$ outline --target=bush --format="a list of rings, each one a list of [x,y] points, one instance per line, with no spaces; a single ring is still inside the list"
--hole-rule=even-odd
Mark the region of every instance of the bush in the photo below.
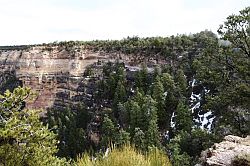
[[[78,166],[169,166],[171,165],[169,160],[167,156],[161,151],[156,148],[151,149],[149,153],[145,155],[137,151],[134,147],[129,145],[126,145],[121,148],[112,148],[111,152],[107,155],[105,155],[96,159],[97,160],[92,160],[86,153],[81,157],[78,158],[75,164]]]
[[[68,165],[65,159],[61,159],[55,156],[57,150],[56,143],[57,145],[56,135],[49,131],[48,126],[44,126],[39,119],[39,115],[40,111],[34,110],[24,109],[24,103],[31,95],[30,89],[26,88],[22,88],[18,87],[11,93],[10,91],[6,91],[4,95],[0,95],[0,157],[0,165],[11,166],[13,165],[18,166],[24,166],[22,165],[30,166],[34,165],[39,166],[57,166]]]

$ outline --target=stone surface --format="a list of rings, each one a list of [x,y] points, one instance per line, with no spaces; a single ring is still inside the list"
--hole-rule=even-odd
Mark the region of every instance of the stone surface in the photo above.
[[[236,156],[249,155],[250,155],[250,136],[248,136],[245,138],[238,137],[238,136],[229,135],[225,137],[223,141],[219,143],[215,143],[212,147],[207,150],[202,152],[201,157],[202,165],[209,166],[230,166],[233,160]]]
[[[29,108],[41,108],[45,109],[52,106],[57,100],[58,105],[67,103],[71,102],[72,103],[80,98],[78,96],[85,92],[83,87],[86,81],[83,76],[85,68],[89,65],[97,62],[98,61],[104,61],[113,60],[117,58],[117,54],[109,54],[100,52],[96,52],[86,49],[82,46],[77,46],[77,48],[72,47],[68,50],[62,47],[56,46],[52,46],[48,49],[47,47],[43,46],[35,46],[27,49],[19,50],[0,50],[0,77],[4,73],[14,73],[17,79],[21,81],[24,86],[30,87],[37,93],[37,97],[34,102],[27,103]],[[0,80],[5,80],[2,77]],[[128,56],[122,56],[125,58]],[[0,84],[4,83],[2,81]]]
[[[94,71],[97,72],[94,76],[99,76],[101,69],[96,62],[101,62],[114,61],[118,60],[126,63],[127,66],[131,66],[131,64],[135,62],[132,55],[125,55],[119,52],[109,53],[87,49],[82,46],[73,46],[69,47],[57,46],[33,46],[22,49],[0,49],[0,88],[2,89],[3,86],[7,87],[8,84],[13,84],[13,80],[8,80],[10,73],[14,74],[18,81],[22,82],[22,85],[30,87],[37,93],[37,97],[34,102],[31,102],[26,105],[30,108],[40,108],[44,109],[52,107],[64,107],[68,104],[73,105],[82,99],[82,94],[86,93],[86,89],[88,78],[84,77],[84,72],[87,66],[92,64],[96,64]]]

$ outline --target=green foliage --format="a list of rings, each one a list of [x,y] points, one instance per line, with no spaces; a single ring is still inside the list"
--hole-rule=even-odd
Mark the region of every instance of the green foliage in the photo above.
[[[236,48],[240,48],[244,55],[245,54],[249,59],[250,55],[250,29],[249,25],[250,15],[250,7],[246,7],[245,9],[241,10],[239,15],[231,15],[227,17],[227,21],[223,23],[225,24],[223,26],[222,24],[218,30],[218,33],[224,38],[222,39],[229,40]]]
[[[148,70],[146,64],[143,63],[141,67],[142,68],[137,74],[136,81],[135,83],[137,88],[141,89],[144,93],[145,95],[148,91],[148,89],[150,82],[149,82],[150,80],[148,74]]]
[[[130,123],[131,133],[133,133],[134,129],[137,127],[144,127],[143,124],[144,126],[144,121],[143,114],[139,105],[138,102],[136,102],[132,100],[133,101],[131,101],[127,104],[128,108],[130,111]]]
[[[88,143],[86,138],[87,134],[85,130],[87,126],[89,116],[85,109],[81,106],[79,106],[79,111],[78,109],[75,113],[69,108],[67,108],[63,110],[58,110],[52,109],[48,111],[47,116],[47,120],[49,127],[50,128],[57,134],[60,141],[58,145],[59,150],[57,154],[58,156],[65,157],[69,157],[74,158],[79,154],[85,151],[88,146],[87,143]]]
[[[144,151],[146,150],[145,147],[146,149],[146,144],[145,140],[146,142],[145,133],[139,128],[135,128],[133,139],[132,141],[137,149]]]
[[[214,33],[206,30],[196,34],[171,36],[166,38],[158,37],[147,38],[129,37],[120,41],[116,40],[83,42],[57,42],[44,45],[45,51],[53,50],[50,46],[56,46],[67,51],[71,54],[76,49],[85,49],[100,52],[132,55],[135,64],[141,64],[141,71],[128,71],[123,63],[115,63],[109,62],[103,66],[103,78],[96,80],[92,78],[90,82],[98,85],[92,86],[94,93],[90,94],[91,98],[87,109],[73,110],[52,110],[48,112],[47,122],[52,131],[58,134],[59,144],[58,156],[74,157],[93,146],[88,145],[91,141],[87,136],[94,131],[101,140],[100,144],[95,145],[96,149],[106,148],[111,142],[120,147],[128,142],[135,144],[135,148],[142,150],[145,155],[141,154],[134,149],[126,146],[120,149],[113,149],[109,156],[92,161],[87,154],[78,159],[78,165],[160,165],[165,161],[164,154],[153,147],[168,148],[174,166],[195,165],[201,151],[207,148],[226,134],[249,135],[250,131],[249,97],[250,91],[249,84],[250,76],[249,59],[250,53],[249,6],[238,14],[229,16],[224,24],[217,30],[223,40],[219,40]],[[29,95],[29,90],[18,89],[13,94],[8,91],[2,96],[0,124],[3,131],[0,136],[1,149],[0,155],[5,155],[4,150],[10,154],[0,161],[7,161],[11,163],[22,159],[27,163],[38,162],[45,162],[52,158],[58,161],[62,161],[52,156],[56,151],[54,134],[47,131],[47,127],[41,126],[36,111],[24,110],[25,100]],[[45,149],[52,144],[42,161],[37,159],[45,150],[36,144],[41,137],[27,134],[28,130],[46,136],[41,145],[46,144]],[[147,61],[153,60],[160,64],[167,63],[162,66],[156,66],[153,73],[147,68]],[[34,119],[35,128],[45,128],[36,132],[25,123],[32,123]],[[2,79],[1,86],[5,86],[15,78],[9,77],[9,79]],[[207,114],[208,122],[205,126],[201,126],[201,120]],[[85,71],[85,75],[92,75],[90,68]],[[23,156],[25,150],[28,154]],[[91,128],[94,123],[95,129]],[[12,157],[15,152],[16,158]],[[0,49],[6,50],[4,46]],[[204,127],[209,130],[200,129]]]
[[[175,84],[173,79],[171,75],[168,73],[163,73],[161,78],[164,89],[164,91],[167,91],[168,93],[174,90],[175,86],[174,84]]]
[[[106,146],[110,144],[113,140],[113,142],[115,141],[116,133],[116,129],[114,124],[111,119],[107,116],[105,116],[102,123],[101,131],[103,135],[102,139],[101,143],[102,141],[102,145]]]
[[[200,57],[193,61],[193,65],[196,71],[196,77],[198,85],[196,87],[200,87],[201,103],[200,112],[194,114],[203,114],[208,111],[212,112],[212,116],[210,118],[214,117],[213,123],[217,125],[212,125],[212,130],[223,137],[225,134],[248,135],[250,131],[246,126],[249,125],[249,90],[249,76],[250,72],[249,67],[249,47],[250,43],[249,32],[249,6],[241,11],[239,15],[232,15],[228,17],[226,22],[220,27],[218,31],[222,38],[222,39],[230,41],[230,43],[219,46],[218,43],[211,42],[209,47],[205,49]],[[230,131],[228,132],[221,132],[222,126],[224,131]]]
[[[147,147],[160,147],[160,137],[158,129],[157,121],[155,120],[150,120],[148,126],[148,128],[145,135],[146,135],[146,141]]]
[[[180,92],[181,96],[183,95],[184,96],[188,95],[186,94],[187,86],[187,81],[183,70],[179,69],[180,70],[177,70],[176,74],[175,79],[177,86],[176,85],[176,89],[177,87]]]
[[[171,164],[168,158],[165,153],[161,150],[158,149],[154,147],[150,149],[148,155],[147,153],[147,157],[150,162],[150,166],[168,166],[168,165],[170,166]]]
[[[175,127],[177,131],[177,132],[181,130],[185,131],[190,132],[193,126],[193,119],[191,111],[188,107],[188,106],[183,103],[184,102],[179,102],[179,105],[178,103],[175,115]]]
[[[57,145],[56,135],[49,131],[47,126],[43,126],[39,119],[39,113],[42,111],[34,110],[29,110],[23,109],[23,102],[27,101],[28,97],[32,95],[30,89],[26,88],[19,88],[14,89],[13,93],[6,91],[5,94],[0,96],[1,100],[0,108],[1,112],[0,139],[0,165],[53,165],[68,165],[64,159],[60,159],[54,156],[57,151],[56,143]]]
[[[93,71],[91,67],[87,67],[84,72],[84,76],[89,76],[89,77],[93,76]]]
[[[128,128],[129,116],[129,112],[126,108],[125,104],[121,104],[120,101],[117,105],[117,109],[118,119],[120,125],[125,128]]]
[[[213,142],[217,142],[218,140],[217,136],[203,129],[198,128],[194,128],[191,132],[189,132],[182,130],[172,139],[171,139],[169,145],[168,143],[168,148],[172,153],[171,158],[173,161],[173,165],[181,165],[183,162],[187,165],[195,165],[198,161],[199,156],[202,151],[210,147],[215,143]]]
[[[190,166],[191,164],[191,160],[190,156],[186,153],[181,151],[180,143],[181,139],[181,136],[179,135],[178,134],[175,138],[171,139],[170,143],[169,143],[168,147],[171,152],[171,157],[170,155],[172,162],[173,166]]]
[[[101,130],[102,138],[101,143],[102,147],[106,147],[111,144],[111,143],[117,145],[115,146],[120,146],[125,144],[129,142],[130,140],[130,133],[122,129],[119,129],[111,119],[106,115],[105,115],[102,123]]]
[[[161,78],[164,88],[165,98],[165,115],[167,116],[162,117],[162,120],[164,120],[164,123],[165,129],[170,130],[170,124],[172,116],[176,109],[178,103],[178,99],[176,94],[179,94],[175,92],[177,91],[177,89],[175,85],[175,83],[172,77],[169,73],[163,73],[162,77]],[[163,123],[161,122],[159,121],[159,123]],[[160,116],[159,117],[160,119]]]
[[[115,92],[114,101],[125,102],[126,98],[126,91],[124,86],[122,82],[119,80],[117,84],[116,91]]]
[[[127,97],[126,89],[125,88],[123,83],[121,83],[123,82],[119,80],[117,84],[113,101],[113,109],[116,117],[118,117],[118,103],[124,103],[126,101]]]
[[[166,123],[167,121],[166,122],[167,116],[168,116],[166,111],[165,108],[165,102],[164,89],[163,85],[159,76],[157,76],[153,85],[152,94],[153,99],[157,102],[156,107],[157,107],[158,121],[160,129],[165,129],[167,125]]]
[[[123,145],[130,142],[130,133],[125,131],[122,129],[121,129],[116,137],[115,143],[117,144],[115,145],[121,146],[119,145]]]

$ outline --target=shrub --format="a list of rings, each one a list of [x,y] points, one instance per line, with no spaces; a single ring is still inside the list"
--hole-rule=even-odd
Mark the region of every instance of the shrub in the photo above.
[[[156,148],[151,149],[149,153],[145,155],[138,151],[132,146],[128,145],[124,145],[123,147],[119,148],[112,148],[111,152],[107,155],[100,157],[95,160],[91,160],[91,158],[86,153],[81,157],[78,158],[75,164],[78,166],[169,166],[171,165],[169,160],[167,156],[161,151]]]

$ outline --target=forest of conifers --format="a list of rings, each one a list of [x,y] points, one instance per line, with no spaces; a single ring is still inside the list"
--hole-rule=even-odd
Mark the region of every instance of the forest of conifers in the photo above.
[[[96,51],[117,52],[124,54],[133,54],[140,63],[140,70],[132,73],[127,70],[124,64],[118,61],[114,63],[110,62],[102,65],[102,75],[100,79],[93,78],[93,83],[91,103],[80,102],[77,110],[72,111],[70,107],[62,110],[52,109],[48,110],[47,115],[41,118],[38,110],[29,110],[24,107],[24,101],[33,96],[31,88],[19,87],[12,91],[8,90],[0,96],[0,165],[112,165],[170,165],[177,166],[194,165],[199,162],[199,158],[202,151],[221,141],[224,136],[230,134],[243,137],[250,134],[250,29],[249,25],[250,15],[250,6],[238,12],[239,14],[229,16],[224,23],[218,29],[218,36],[213,32],[206,30],[195,34],[148,38],[130,37],[120,40],[81,42],[58,42],[45,45],[49,48],[53,45],[59,45],[71,50],[73,45],[85,45],[87,49],[92,49]],[[159,62],[163,61],[168,63],[161,63],[153,68],[143,61],[144,57],[155,58]],[[91,65],[85,73],[91,80],[93,75]],[[96,134],[96,138],[90,138],[86,132],[92,129]]]

